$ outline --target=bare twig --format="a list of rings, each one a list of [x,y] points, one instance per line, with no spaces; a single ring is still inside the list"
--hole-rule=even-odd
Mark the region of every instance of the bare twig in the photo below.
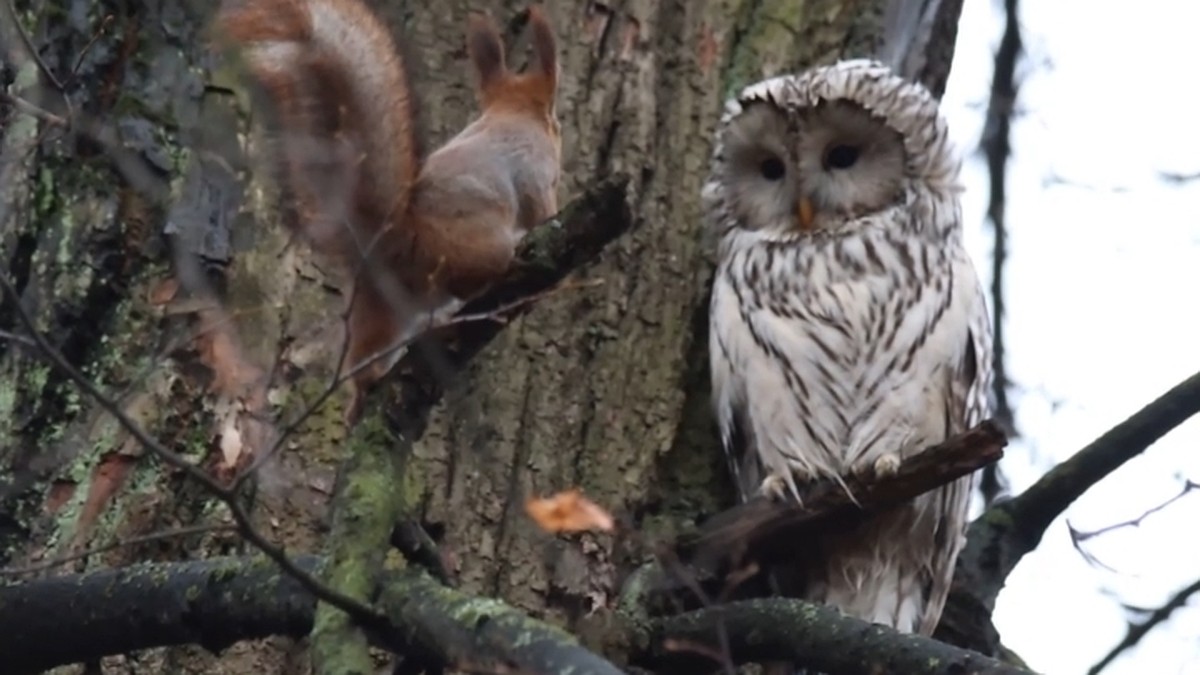
[[[677,580],[684,584],[697,598],[705,609],[716,606],[705,591],[694,574],[686,568],[674,550],[668,547],[658,547],[656,554],[657,561]],[[736,671],[728,628],[719,616],[713,626],[717,642],[717,649],[699,653],[715,657],[715,661],[720,664],[723,672],[727,675],[733,675]],[[733,582],[727,582],[725,588],[729,589],[733,587]],[[681,645],[688,641],[676,641]],[[739,573],[737,581],[741,581]]]
[[[170,197],[170,189],[141,156],[123,146],[116,129],[76,110],[70,109],[69,99],[64,98],[68,103],[68,112],[66,116],[57,115],[26,100],[1,91],[0,97],[13,103],[16,108],[55,127],[77,131],[103,148],[115,169],[125,178],[128,183],[155,203],[161,203]]]
[[[1200,593],[1200,579],[1173,595],[1169,601],[1159,608],[1153,611],[1144,621],[1135,624],[1131,622],[1126,636],[1098,662],[1088,670],[1088,675],[1096,675],[1109,665],[1123,652],[1137,645],[1144,636],[1157,626],[1168,620],[1174,611],[1185,605],[1192,596]]]
[[[494,308],[484,311],[457,314],[441,320],[431,317],[427,326],[417,334],[400,340],[370,355],[334,380],[333,389],[350,379],[379,360],[387,358],[399,351],[406,350],[422,339],[425,335],[442,328],[476,322],[489,321],[502,325],[506,324],[514,313],[558,292],[569,289],[592,287],[603,283],[603,278],[582,282],[565,282],[546,290],[516,299]]]
[[[257,548],[317,598],[338,608],[367,623],[378,623],[384,617],[374,609],[329,587],[312,574],[298,566],[286,553],[283,548],[270,541],[255,528],[248,514],[238,499],[237,493],[223,486],[202,469],[161,444],[125,413],[115,401],[100,391],[92,381],[76,369],[36,328],[32,319],[22,305],[20,296],[11,282],[6,268],[0,266],[0,285],[7,296],[19,321],[35,342],[42,357],[69,379],[108,413],[144,448],[197,483],[226,505],[234,519],[243,538]]]
[[[1200,180],[1200,172],[1185,173],[1177,172],[1168,172],[1164,171],[1159,174],[1162,179],[1166,181],[1178,184],[1185,183],[1197,180]]]
[[[579,280],[568,279],[543,291],[519,298],[485,311],[455,315],[440,325],[452,325],[480,321],[493,321],[500,324],[506,324],[517,310],[523,309],[548,297],[564,291],[597,287],[606,281],[602,278]]]
[[[0,338],[18,344],[28,347],[32,347],[36,348],[37,344],[35,341],[25,336],[12,333],[8,331],[0,330]]]
[[[106,544],[86,549],[82,551],[29,566],[0,568],[0,576],[19,576],[41,572],[61,565],[119,548],[197,534],[232,530],[236,529],[233,525],[223,524],[205,524],[162,530],[144,535],[115,540]]]
[[[1146,518],[1166,508],[1195,490],[1200,489],[1200,483],[1188,479],[1179,492],[1167,500],[1147,510],[1135,518],[1109,525],[1093,531],[1080,531],[1067,522],[1073,545],[1088,561],[1107,567],[1092,555],[1082,549],[1082,543],[1095,537],[1120,529],[1128,527],[1139,527]]]
[[[100,38],[108,27],[112,22],[114,18],[112,14],[106,14],[101,20],[99,28],[95,31],[87,44],[81,49],[71,70],[67,83],[69,85],[73,83],[76,77],[86,55]]]
[[[65,118],[50,112],[20,97],[0,91],[0,98],[9,102],[17,109],[53,125],[66,128],[70,125]]]
[[[62,84],[41,58],[31,38],[18,18],[16,8],[11,0],[5,3],[6,14],[4,20],[19,37],[22,50],[22,57],[33,61],[44,78],[50,82],[58,92],[65,92]]]

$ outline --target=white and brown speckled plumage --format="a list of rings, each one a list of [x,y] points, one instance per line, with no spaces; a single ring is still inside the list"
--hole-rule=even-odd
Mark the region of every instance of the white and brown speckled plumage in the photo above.
[[[720,244],[710,317],[714,404],[735,479],[743,497],[763,490],[788,499],[800,483],[894,463],[979,422],[987,411],[991,372],[991,334],[983,293],[962,242],[957,160],[935,100],[924,88],[900,79],[876,62],[848,61],[753,85],[726,106],[703,199]],[[811,542],[803,559],[777,574],[788,592],[836,606],[848,614],[910,632],[931,633],[941,614],[965,528],[971,479],[965,478],[870,519],[860,527]],[[838,144],[854,146],[856,159],[847,167],[833,167],[831,148]],[[799,216],[801,200],[807,200],[808,219]],[[763,162],[782,161],[770,172]]]

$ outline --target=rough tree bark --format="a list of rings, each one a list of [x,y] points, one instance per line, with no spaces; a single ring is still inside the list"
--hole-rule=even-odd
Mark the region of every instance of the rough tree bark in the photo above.
[[[704,322],[709,270],[698,197],[722,100],[736,88],[762,77],[841,57],[881,53],[940,92],[948,71],[959,2],[930,0],[691,1],[645,0],[606,3],[578,0],[549,7],[561,35],[564,203],[604,177],[627,174],[636,228],[579,275],[605,283],[553,294],[512,325],[458,376],[413,449],[405,491],[445,554],[462,591],[497,596],[535,616],[589,634],[588,611],[614,602],[619,581],[645,554],[589,534],[569,541],[545,535],[525,520],[524,497],[579,485],[595,500],[638,526],[649,541],[663,541],[728,504],[730,494],[708,412]],[[69,359],[121,400],[123,408],[172,447],[218,472],[241,461],[231,428],[252,448],[255,412],[296,410],[322,393],[330,355],[296,348],[336,323],[338,301],[327,292],[322,271],[275,226],[254,223],[241,209],[269,212],[270,198],[255,184],[244,192],[238,180],[252,165],[243,154],[247,117],[245,87],[206,45],[207,1],[48,0],[3,7],[4,84],[45,114],[2,105],[2,261],[31,313]],[[0,564],[17,565],[61,556],[99,543],[181,526],[221,522],[215,501],[149,456],[108,418],[15,341],[0,340]],[[336,404],[305,422],[293,442],[259,472],[251,511],[263,531],[292,550],[320,551],[326,531],[326,509],[345,441]],[[474,109],[460,36],[468,7],[485,6],[500,18],[514,17],[523,2],[376,2],[403,40],[420,97],[428,146],[459,130]],[[237,644],[218,657],[196,646],[151,650],[123,659],[128,672],[304,672],[303,644],[281,637]],[[242,552],[245,545],[230,531],[215,531],[114,549],[48,573]],[[224,310],[214,319],[205,292],[215,286]],[[258,400],[248,393],[268,374],[275,385]],[[11,308],[0,306],[0,328],[13,327]]]

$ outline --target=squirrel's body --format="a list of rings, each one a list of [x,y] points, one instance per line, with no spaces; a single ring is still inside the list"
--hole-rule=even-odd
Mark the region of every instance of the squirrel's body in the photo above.
[[[360,0],[243,0],[225,3],[218,20],[226,35],[243,48],[246,61],[274,108],[275,142],[271,150],[287,190],[288,222],[306,236],[316,251],[337,256],[356,274],[347,325],[348,350],[344,368],[354,368],[357,394],[386,373],[404,351],[396,349],[488,287],[505,272],[524,233],[556,212],[561,149],[555,106],[557,67],[555,38],[546,18],[536,6],[528,11],[536,63],[529,73],[515,74],[506,68],[501,37],[489,18],[473,14],[467,32],[468,53],[477,75],[481,116],[421,162],[415,130],[413,97],[404,65],[388,30]]]

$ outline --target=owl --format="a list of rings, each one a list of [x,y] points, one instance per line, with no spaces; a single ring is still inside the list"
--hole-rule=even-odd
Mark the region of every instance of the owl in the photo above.
[[[804,482],[893,473],[905,459],[981,421],[989,410],[991,335],[983,292],[962,240],[958,161],[933,95],[874,61],[852,60],[750,85],[726,105],[702,197],[718,247],[710,311],[710,354],[715,412],[736,485],[743,499],[762,493],[778,500],[797,499]],[[967,477],[873,516],[857,526],[802,542],[801,551],[772,573],[781,592],[839,608],[845,614],[908,632],[931,634],[941,614],[964,536],[972,477]]]

